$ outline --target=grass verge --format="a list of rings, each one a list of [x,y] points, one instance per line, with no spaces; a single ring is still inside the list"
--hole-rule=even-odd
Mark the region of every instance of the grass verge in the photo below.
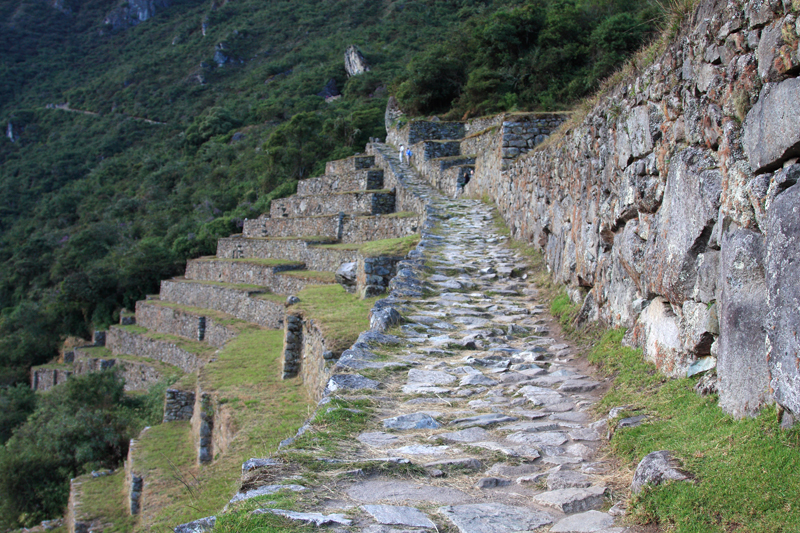
[[[123,470],[117,470],[114,474],[93,478],[87,476],[82,485],[81,514],[85,517],[100,517],[104,525],[102,531],[110,533],[128,533],[134,530],[136,518],[127,513],[124,504],[126,493],[124,484],[125,474]]]
[[[189,422],[173,422],[153,427],[145,432],[135,450],[134,463],[136,471],[144,473],[146,486],[146,502],[139,530],[171,530],[175,525],[218,513],[238,488],[241,463],[252,457],[265,457],[272,454],[281,440],[292,435],[308,415],[310,403],[299,379],[281,380],[280,357],[284,332],[271,330],[246,331],[228,343],[220,352],[217,359],[204,367],[199,378],[203,390],[215,392],[221,406],[226,406],[225,415],[232,418],[226,422],[238,429],[227,450],[208,466],[198,466]]]
[[[337,284],[329,285],[314,285],[306,288],[298,293],[299,303],[292,306],[302,311],[305,316],[318,322],[326,340],[329,349],[338,353],[348,348],[357,338],[360,333],[369,329],[369,313],[374,303],[377,298],[359,299],[357,295],[346,292],[342,286]]]

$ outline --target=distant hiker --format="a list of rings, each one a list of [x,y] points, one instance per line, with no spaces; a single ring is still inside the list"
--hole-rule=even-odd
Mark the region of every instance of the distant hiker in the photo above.
[[[413,155],[411,150],[409,147],[406,152],[406,162],[409,163],[410,163],[410,159],[412,156]]]
[[[404,161],[405,149],[404,145],[401,144],[399,151],[400,161],[402,164]]]

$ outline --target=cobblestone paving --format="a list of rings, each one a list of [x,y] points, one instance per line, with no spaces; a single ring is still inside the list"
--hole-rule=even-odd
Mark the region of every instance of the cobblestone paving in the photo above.
[[[315,459],[342,466],[323,483],[305,483],[301,471],[268,484],[288,484],[298,493],[303,511],[263,510],[339,530],[381,533],[434,530],[467,533],[499,533],[529,531],[623,533],[612,485],[613,469],[600,450],[608,434],[606,419],[596,419],[592,410],[606,384],[589,376],[574,347],[560,339],[531,279],[524,258],[508,247],[507,239],[496,230],[490,207],[476,200],[450,200],[425,187],[407,165],[400,166],[418,193],[429,197],[432,216],[421,245],[395,279],[390,297],[385,302],[402,315],[403,322],[384,333],[372,329],[338,362],[342,373],[329,386],[330,393],[321,403],[322,411],[332,399],[370,399],[370,421],[333,455],[321,454]],[[409,466],[402,476],[397,468],[374,469],[358,468],[366,461]],[[283,450],[291,452],[294,445],[287,443]],[[266,465],[265,472],[279,467]]]

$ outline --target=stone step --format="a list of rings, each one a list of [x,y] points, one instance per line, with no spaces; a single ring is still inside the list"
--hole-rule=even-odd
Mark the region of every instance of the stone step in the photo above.
[[[358,251],[351,248],[341,249],[336,247],[335,242],[329,238],[297,238],[293,239],[259,238],[244,238],[239,235],[218,240],[217,254],[218,258],[245,258],[301,260],[306,266],[310,270],[335,272],[342,263],[357,261]]]
[[[346,172],[339,174],[325,175],[315,178],[306,179],[298,181],[297,192],[297,196],[305,196],[353,191],[376,190],[384,188],[384,173],[382,169],[376,168],[363,170],[358,170],[351,172]]]
[[[348,215],[341,216],[337,214],[306,217],[281,217],[273,218],[268,215],[263,215],[257,219],[244,221],[243,236],[252,238],[261,237],[319,236],[338,240],[343,243],[353,243],[400,237],[419,232],[422,218],[413,212],[405,211],[378,216]]]
[[[295,196],[273,200],[270,209],[270,218],[287,217],[296,217],[340,214],[338,213],[370,215],[391,213],[395,211],[395,193],[388,190],[377,190],[375,191],[367,191],[332,193],[307,196]]]
[[[237,335],[238,329],[230,322],[238,322],[233,316],[208,309],[195,308],[158,300],[145,300],[136,302],[136,324],[155,332],[173,335],[196,341],[203,342],[215,347],[221,347],[228,341]]]
[[[231,315],[239,319],[273,329],[282,328],[285,311],[285,297],[276,295],[264,287],[252,285],[228,284],[203,281],[194,281],[181,278],[162,281],[160,296],[161,300],[188,306],[210,309]]]
[[[375,165],[374,157],[370,155],[356,155],[345,159],[327,162],[325,173],[327,175],[332,175],[343,174],[354,171],[368,169]]]
[[[193,372],[204,365],[215,349],[209,345],[185,339],[177,336],[160,333],[152,333],[140,326],[110,326],[106,340],[106,346],[113,356],[132,356],[148,358],[174,366],[187,373]]]

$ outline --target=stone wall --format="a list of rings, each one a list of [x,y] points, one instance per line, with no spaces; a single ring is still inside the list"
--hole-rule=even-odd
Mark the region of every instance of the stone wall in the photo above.
[[[258,296],[264,291],[243,289],[232,286],[177,280],[164,280],[161,284],[161,298],[166,301],[194,307],[213,309],[246,321],[266,327],[276,329],[282,327],[284,312],[284,304]]]
[[[397,128],[393,128],[389,129],[386,142],[399,148],[401,145],[409,147],[423,141],[430,140],[446,140],[459,139],[465,136],[465,124],[461,122],[438,122],[413,120]]]
[[[125,499],[123,503],[130,515],[134,516],[141,513],[143,501],[142,497],[144,486],[144,480],[142,475],[135,470],[133,456],[138,443],[138,439],[131,439],[129,443],[129,448],[126,460],[124,463],[125,485]],[[146,432],[148,428],[144,428],[139,435],[139,439]]]
[[[38,391],[45,391],[59,384],[66,382],[69,377],[73,374],[72,368],[56,368],[52,366],[46,365],[45,366],[35,367],[31,367],[31,389]]]
[[[397,274],[397,263],[403,259],[403,257],[391,257],[387,256],[379,257],[364,257],[359,255],[357,264],[356,290],[362,299],[378,295],[386,291],[390,281]]]
[[[370,155],[357,155],[345,159],[326,162],[325,175],[332,175],[345,174],[354,171],[368,169],[374,166],[374,158]]]
[[[150,300],[136,302],[136,309],[138,325],[152,331],[174,335],[205,342],[212,346],[221,347],[238,333],[233,328],[219,323],[210,317],[194,314],[187,311],[166,306]]]
[[[302,323],[302,355],[300,365],[300,375],[307,390],[315,401],[321,399],[323,392],[333,370],[333,365],[339,356],[327,348],[324,336],[317,323],[313,320],[305,318]]]
[[[410,159],[411,164],[417,168],[421,168],[425,162],[434,159],[458,156],[462,154],[460,145],[460,141],[423,141],[412,146],[412,155]]]
[[[198,464],[208,464],[212,462],[219,456],[225,454],[230,443],[235,435],[235,429],[230,405],[220,403],[218,398],[215,394],[202,391],[199,383],[195,395],[194,413],[191,419],[193,434],[195,438]]]
[[[465,181],[465,177],[469,175],[469,170],[474,168],[475,160],[474,156],[457,156],[448,158],[432,160],[424,162],[417,169],[420,175],[424,177],[426,181],[449,196],[453,197],[463,186]]]
[[[198,260],[190,260],[187,264],[185,278],[193,280],[255,285],[271,288],[275,282],[276,274],[283,271],[292,270],[303,268],[303,263],[299,262],[279,265],[266,265],[255,262],[238,261],[210,258],[205,258]]]
[[[175,366],[186,372],[192,372],[201,367],[204,363],[197,355],[167,341],[154,339],[141,334],[126,330],[117,326],[113,326],[108,330],[107,346],[114,355],[128,355],[146,357],[160,361]]]
[[[355,261],[356,251],[352,250],[344,250],[316,247],[311,244],[316,241],[310,240],[286,240],[248,239],[240,237],[230,237],[218,240],[217,256],[227,258],[265,258],[298,260],[303,262],[308,270],[329,271],[334,271],[344,262]]]
[[[330,175],[324,175],[320,177],[301,180],[298,182],[297,191],[297,196],[304,196],[326,194],[351,191],[376,190],[383,188],[383,171],[379,169],[369,169],[340,174]]]
[[[686,376],[688,365],[702,357],[717,357],[721,407],[735,416],[753,415],[773,398],[795,415],[800,414],[800,362],[797,343],[800,309],[796,280],[798,240],[796,203],[800,134],[796,113],[800,105],[800,80],[794,77],[798,73],[796,7],[754,0],[743,5],[713,0],[703,0],[685,23],[681,33],[655,61],[604,94],[586,116],[578,118],[544,146],[518,159],[502,173],[479,157],[467,192],[476,196],[487,194],[496,201],[514,237],[537,244],[544,253],[547,266],[557,280],[569,284],[572,299],[582,305],[580,316],[630,328],[629,339],[643,348],[646,356],[671,376]]]
[[[118,373],[125,383],[124,387],[126,391],[144,390],[165,377],[165,369],[161,366],[145,360],[138,361],[133,358],[121,358],[99,357],[91,353],[76,349],[73,367],[73,375],[83,375],[111,368],[118,368]]]
[[[354,214],[388,214],[395,211],[395,196],[391,193],[363,192],[350,192],[346,193],[331,193],[314,196],[294,196],[273,200],[270,207],[270,218],[289,217],[299,217],[329,215],[341,213]]]
[[[338,240],[343,243],[357,243],[380,239],[397,238],[418,232],[421,224],[418,216],[398,217],[390,215],[385,216],[331,215],[316,217],[287,217],[271,218],[267,215],[254,220],[246,220],[244,224],[243,236],[251,238],[269,237],[319,236]]]
[[[303,342],[302,343],[303,335],[302,316],[297,314],[287,314],[285,323],[284,334],[284,342],[282,360],[282,379],[291,379],[298,375],[302,358]]]
[[[185,420],[190,420],[194,413],[194,407],[196,400],[196,396],[194,391],[190,391],[177,389],[167,389],[165,393],[165,400],[163,422],[169,422]]]

